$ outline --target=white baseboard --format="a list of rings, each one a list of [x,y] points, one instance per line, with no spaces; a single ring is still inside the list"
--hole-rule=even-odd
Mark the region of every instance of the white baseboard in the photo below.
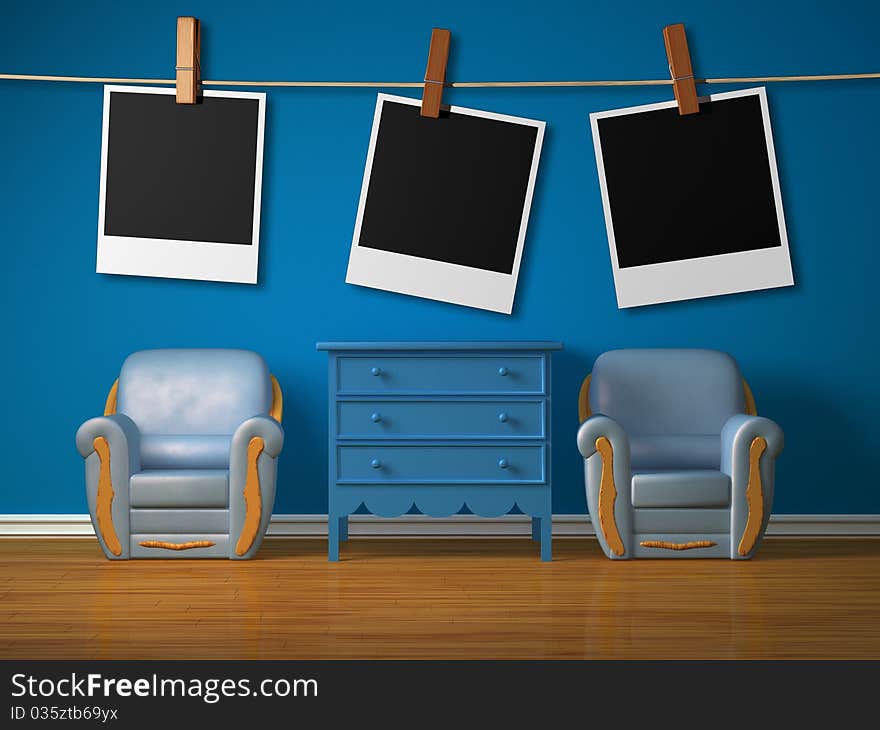
[[[483,518],[473,515],[456,515],[445,518],[433,518],[420,515],[407,515],[395,518],[383,518],[370,515],[351,515],[349,523],[349,535],[359,537],[407,537],[482,538],[524,536],[530,535],[530,517],[522,515],[510,515],[497,518]],[[880,537],[880,515],[807,515],[771,515],[767,536],[812,537]],[[0,514],[0,537],[40,537],[49,538],[94,537],[94,531],[88,515]],[[271,520],[268,536],[282,538],[320,538],[327,536],[327,516],[318,514],[275,514]],[[591,537],[595,535],[589,516],[576,514],[553,515],[553,537]]]

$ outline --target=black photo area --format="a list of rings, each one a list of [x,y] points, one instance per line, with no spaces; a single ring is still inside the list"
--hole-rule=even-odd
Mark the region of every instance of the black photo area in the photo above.
[[[421,118],[419,106],[384,101],[379,125],[358,246],[508,274],[512,273],[538,131],[532,126],[442,111],[439,119]]]
[[[758,95],[701,103],[699,114],[680,116],[677,107],[599,119],[598,126],[619,267],[624,268],[781,246],[766,138]]]
[[[105,235],[160,239],[252,245],[253,231],[259,100],[207,97],[198,105],[177,105],[174,95],[111,92],[106,185]]]

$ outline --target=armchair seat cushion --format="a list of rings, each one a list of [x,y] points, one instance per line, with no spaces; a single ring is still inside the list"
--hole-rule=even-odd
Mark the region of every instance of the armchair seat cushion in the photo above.
[[[730,503],[730,480],[727,475],[715,470],[683,470],[675,471],[640,472],[632,476],[632,505],[637,508],[677,508],[684,507],[693,508],[728,507]]]
[[[630,437],[631,461],[632,469],[641,471],[668,470],[676,469],[683,470],[693,469],[710,470],[718,470],[720,466],[721,448],[720,434],[714,435],[634,435]]]
[[[229,468],[231,435],[158,435],[154,434],[141,436],[141,463],[143,468],[148,470],[173,469],[225,469]]]
[[[132,475],[130,482],[130,505],[136,508],[226,508],[228,504],[228,470],[189,469],[181,470],[145,470]]]

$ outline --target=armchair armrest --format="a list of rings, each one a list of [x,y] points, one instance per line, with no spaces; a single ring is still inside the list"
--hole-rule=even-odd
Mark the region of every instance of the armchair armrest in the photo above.
[[[622,456],[626,452],[626,462],[629,463],[629,438],[622,426],[610,417],[602,415],[593,415],[582,423],[577,433],[577,443],[579,450],[584,458],[588,458],[597,452],[596,443],[600,437],[606,437],[613,447],[616,456]]]
[[[599,524],[598,536],[609,557],[628,557],[632,527],[630,446],[628,436],[622,426],[608,416],[594,415],[583,422],[578,431],[577,444],[581,455],[587,460],[586,467],[587,500],[590,513]]]
[[[768,523],[772,506],[774,486],[775,460],[783,448],[784,438],[781,428],[772,420],[760,417],[739,414],[730,418],[722,429],[721,440],[721,470],[731,478],[731,559],[740,559],[749,557],[757,547]]]
[[[132,474],[140,470],[140,433],[135,423],[125,415],[117,414],[88,420],[78,430],[76,436],[77,448],[86,461],[87,500],[94,527],[100,543],[108,557],[124,559],[129,555],[130,518],[129,513],[129,481]]]
[[[100,437],[105,438],[112,451],[126,457],[129,465],[129,474],[135,473],[140,470],[140,432],[137,426],[129,417],[122,414],[111,415],[93,418],[83,423],[78,430],[76,436],[76,446],[81,455],[86,458],[95,451],[95,440]]]
[[[229,497],[230,521],[230,558],[239,559],[250,557],[260,546],[271,516],[275,493],[277,460],[283,446],[284,434],[280,425],[274,419],[258,415],[240,424],[233,436],[230,448]]]
[[[751,443],[755,438],[762,437],[767,442],[766,455],[775,460],[784,447],[784,436],[780,427],[773,421],[767,418],[742,414],[737,414],[728,419],[722,430],[721,437],[721,446],[722,450],[721,459],[722,471],[729,475],[737,458],[747,457]]]
[[[284,433],[279,423],[273,419],[265,416],[256,416],[245,421],[238,426],[231,441],[231,455],[230,464],[236,452],[245,453],[251,440],[257,436],[264,441],[264,452],[273,458],[278,456],[283,446],[284,438]]]

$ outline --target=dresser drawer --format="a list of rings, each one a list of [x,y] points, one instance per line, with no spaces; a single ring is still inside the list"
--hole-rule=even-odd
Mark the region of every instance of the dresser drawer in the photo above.
[[[431,355],[396,356],[390,355],[340,356],[337,360],[336,386],[339,394],[378,394],[385,393],[406,394],[543,394],[545,385],[544,360],[541,355],[506,355],[493,353],[482,355],[457,355],[453,356]]]
[[[524,438],[539,439],[544,437],[544,402],[536,400],[528,401],[412,401],[373,400],[341,402],[337,404],[337,437],[341,439],[434,438]]]
[[[529,483],[540,484],[544,482],[545,455],[543,446],[516,446],[500,445],[492,446],[337,446],[337,474],[339,483],[429,483],[436,484],[483,483]]]

